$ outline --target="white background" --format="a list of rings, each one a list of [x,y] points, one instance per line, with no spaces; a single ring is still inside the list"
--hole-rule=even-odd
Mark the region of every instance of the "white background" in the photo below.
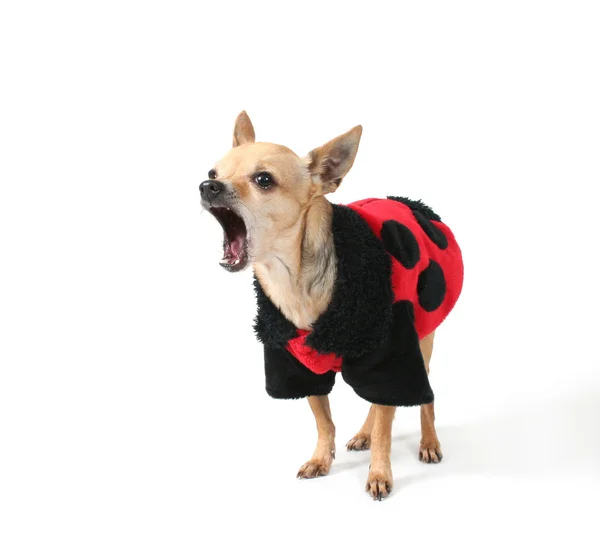
[[[571,537],[598,534],[597,502],[600,473],[597,206],[593,193],[600,179],[600,21],[596,2],[352,2],[315,4],[278,2],[2,2],[0,14],[0,539],[310,538]],[[364,492],[369,453],[347,454],[343,445],[360,426],[368,408],[340,379],[331,397],[338,434],[338,456],[330,477],[298,482],[294,473],[311,455],[317,437],[307,403],[273,401],[265,394],[261,350],[250,329],[255,309],[250,274],[229,275],[218,266],[222,231],[210,214],[200,212],[198,186],[214,162],[229,149],[234,117],[246,108],[261,140],[283,143],[301,154],[360,123],[365,129],[356,164],[332,200],[339,202],[393,194],[425,199],[453,229],[465,253],[465,290],[454,312],[438,332],[432,363],[439,433],[446,459],[439,466],[418,463],[418,409],[399,410],[394,426],[393,463],[396,490],[390,500],[374,504]]]

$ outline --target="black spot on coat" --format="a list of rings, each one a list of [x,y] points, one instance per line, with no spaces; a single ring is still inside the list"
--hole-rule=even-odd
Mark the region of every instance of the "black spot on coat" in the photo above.
[[[446,249],[448,246],[448,241],[446,237],[441,230],[436,227],[433,223],[422,214],[418,211],[412,210],[414,216],[425,233],[432,242],[441,249]]]
[[[382,224],[381,237],[384,245],[387,251],[407,269],[412,269],[416,265],[420,258],[420,252],[418,243],[415,237],[408,227],[394,220],[387,220]]]
[[[443,302],[446,292],[446,283],[442,269],[440,265],[431,259],[428,267],[419,274],[417,285],[417,292],[420,306],[427,312],[431,312],[437,309]]]

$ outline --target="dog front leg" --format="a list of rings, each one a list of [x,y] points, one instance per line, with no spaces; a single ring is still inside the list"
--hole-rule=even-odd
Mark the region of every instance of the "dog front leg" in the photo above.
[[[370,469],[366,486],[366,491],[376,500],[381,500],[387,497],[391,491],[393,486],[393,481],[390,457],[391,451],[391,438],[392,424],[396,408],[392,406],[374,405],[374,423],[371,438],[371,462]]]
[[[316,448],[312,458],[301,467],[297,475],[298,478],[314,478],[327,475],[331,467],[335,454],[335,427],[332,419],[328,396],[308,396],[308,401],[316,420],[318,435],[318,439]]]

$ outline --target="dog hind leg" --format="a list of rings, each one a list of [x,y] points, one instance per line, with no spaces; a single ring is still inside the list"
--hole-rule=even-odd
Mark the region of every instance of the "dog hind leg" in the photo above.
[[[419,460],[428,463],[439,463],[443,457],[439,440],[436,433],[435,424],[434,402],[421,406],[421,439],[419,453]],[[429,368],[433,347],[434,333],[431,333],[420,342],[420,347],[424,360],[427,373],[429,373]]]

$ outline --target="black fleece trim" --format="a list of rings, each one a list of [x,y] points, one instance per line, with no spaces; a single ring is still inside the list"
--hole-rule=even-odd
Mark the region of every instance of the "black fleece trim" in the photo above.
[[[337,263],[337,275],[329,308],[314,322],[306,344],[321,353],[333,353],[341,357],[361,355],[379,348],[386,339],[391,325],[393,295],[391,285],[391,262],[390,257],[365,220],[353,210],[345,206],[333,205],[332,229]],[[261,287],[259,281],[254,279],[258,308],[254,326],[258,339],[269,347],[284,347],[288,340],[296,336],[296,328],[270,300]]]
[[[280,347],[286,344],[292,338],[296,336],[296,328],[294,324],[286,318],[283,314],[273,303],[263,290],[256,276],[254,279],[254,285],[257,303],[257,314],[255,318],[254,330],[259,341],[267,347]]]
[[[342,376],[360,397],[374,404],[394,406],[412,406],[430,403],[435,399],[430,385],[419,345],[418,335],[414,325],[414,310],[411,301],[401,301],[393,304],[393,325],[387,342],[377,350],[365,355],[354,357],[345,357],[342,364]]]
[[[409,207],[411,210],[419,212],[425,216],[429,220],[442,222],[441,218],[432,208],[427,205],[421,200],[416,201],[406,197],[392,196],[388,196],[387,199],[402,203]]]
[[[333,353],[344,358],[349,355],[361,355],[378,348],[386,339],[391,322],[393,295],[391,284],[391,261],[380,240],[376,237],[366,221],[355,211],[345,206],[333,205],[332,229],[337,261],[337,274],[332,297],[329,307],[315,322],[307,339],[307,345],[322,353]]]
[[[272,348],[265,346],[264,351],[266,383],[266,390],[269,396],[276,399],[297,399],[315,395],[328,395],[332,390],[335,380],[335,373],[331,371],[321,375],[315,374],[300,362],[288,351],[282,347]]]

